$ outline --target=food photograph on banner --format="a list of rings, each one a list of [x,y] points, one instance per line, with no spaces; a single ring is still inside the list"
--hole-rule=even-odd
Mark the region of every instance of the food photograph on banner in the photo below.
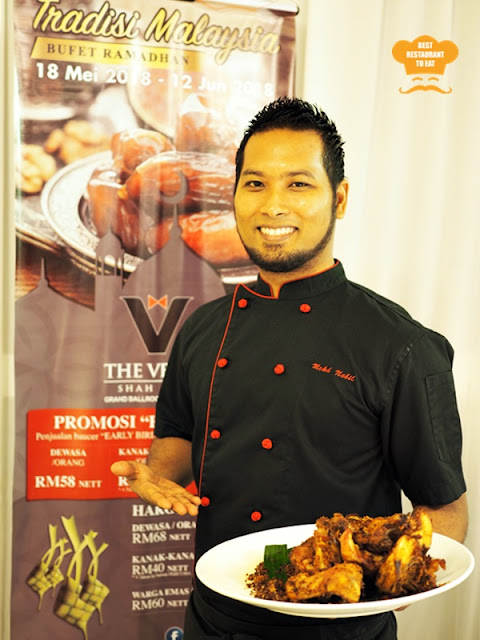
[[[4,98],[11,125],[11,196],[12,258],[12,356],[14,385],[11,454],[11,578],[5,589],[5,640],[130,640],[353,638],[360,640],[478,640],[480,633],[478,557],[479,492],[476,373],[478,358],[480,198],[475,191],[480,93],[474,82],[480,66],[480,5],[468,0],[57,0],[6,0],[6,68],[11,64],[12,96]],[[153,498],[138,484],[154,471],[157,454],[176,484],[173,498]]]
[[[115,477],[108,468],[116,460],[145,460],[153,434],[155,405],[175,336],[188,316],[202,304],[257,276],[237,234],[233,211],[236,149],[249,121],[258,110],[279,95],[293,95],[296,5],[291,2],[215,2],[167,0],[157,4],[142,0],[85,1],[15,0],[13,7],[16,92],[16,341],[16,458],[14,492],[12,638],[97,638],[104,637],[181,638],[184,610],[191,589],[195,519],[141,503],[124,479]]]

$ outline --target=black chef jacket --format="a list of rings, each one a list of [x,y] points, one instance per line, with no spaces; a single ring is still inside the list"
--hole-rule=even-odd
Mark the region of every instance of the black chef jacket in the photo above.
[[[189,316],[175,342],[157,405],[155,436],[191,439],[194,475],[203,504],[197,520],[196,557],[223,541],[244,534],[275,527],[314,522],[320,516],[336,512],[375,516],[401,512],[401,489],[414,504],[442,505],[455,500],[466,490],[461,465],[461,431],[451,370],[453,351],[446,338],[414,321],[403,308],[346,278],[342,265],[337,262],[334,267],[320,274],[284,284],[276,298],[260,276],[254,287],[239,285],[233,294],[208,303]]]

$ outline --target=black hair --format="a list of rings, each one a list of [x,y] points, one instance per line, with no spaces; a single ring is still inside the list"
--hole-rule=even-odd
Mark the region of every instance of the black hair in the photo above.
[[[235,160],[236,168],[235,191],[236,189],[243,166],[245,146],[252,135],[263,132],[276,129],[287,129],[299,131],[313,130],[317,132],[323,141],[323,164],[334,193],[340,183],[344,178],[344,143],[335,125],[325,112],[315,105],[298,98],[281,97],[267,105],[253,118],[245,131],[244,136],[238,148]]]

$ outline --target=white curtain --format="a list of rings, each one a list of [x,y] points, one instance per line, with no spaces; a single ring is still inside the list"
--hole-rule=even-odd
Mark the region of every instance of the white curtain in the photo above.
[[[480,412],[480,377],[480,192],[479,185],[480,121],[480,2],[476,0],[299,0],[298,37],[299,60],[297,94],[320,105],[333,118],[346,141],[346,168],[350,183],[350,198],[346,218],[337,224],[336,255],[344,263],[348,276],[404,306],[419,321],[445,335],[455,347],[454,373],[464,435],[464,466],[468,487],[470,523],[466,544],[480,560],[480,515],[478,511],[480,481],[478,416]],[[476,570],[463,585],[445,594],[413,606],[397,615],[400,640],[480,640],[480,570]],[[445,66],[444,74],[432,81],[451,93],[428,90],[401,93],[411,82],[404,65],[396,61],[391,51],[396,41],[411,41],[420,36],[430,36],[438,41],[451,40],[458,48],[458,58]]]

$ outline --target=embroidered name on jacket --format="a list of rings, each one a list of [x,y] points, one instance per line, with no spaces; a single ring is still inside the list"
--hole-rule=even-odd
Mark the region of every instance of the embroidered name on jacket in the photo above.
[[[332,366],[323,365],[319,363],[313,363],[311,368],[315,370],[323,373],[332,374],[339,378],[352,382],[354,382],[357,376],[352,374],[353,373],[345,372],[340,369],[333,369]]]

